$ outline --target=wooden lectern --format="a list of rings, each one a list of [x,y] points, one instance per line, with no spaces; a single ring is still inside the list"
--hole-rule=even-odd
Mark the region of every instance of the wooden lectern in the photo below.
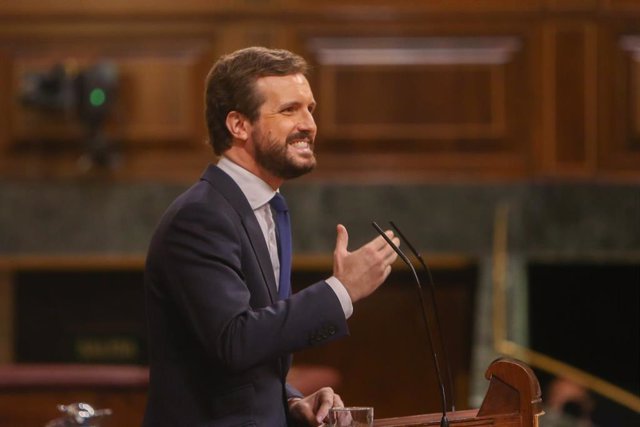
[[[484,426],[505,427],[538,427],[538,417],[543,414],[540,386],[534,373],[528,366],[518,360],[506,358],[500,358],[491,363],[485,374],[485,378],[489,381],[489,387],[482,404],[479,409],[457,411],[446,413],[450,426],[455,427],[469,426],[480,427]],[[428,414],[375,420],[375,427],[434,426],[439,426],[442,417],[441,413]]]

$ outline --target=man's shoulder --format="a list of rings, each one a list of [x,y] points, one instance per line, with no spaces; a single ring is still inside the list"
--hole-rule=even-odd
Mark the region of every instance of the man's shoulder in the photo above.
[[[248,202],[239,188],[228,176],[214,166],[210,166],[205,172],[201,179],[175,198],[165,211],[158,225],[158,231],[165,229],[172,224],[186,222],[227,226],[252,212]]]
[[[174,200],[168,208],[166,213],[175,215],[180,212],[196,210],[201,211],[205,211],[209,214],[215,214],[215,212],[224,212],[234,209],[229,199],[218,185],[214,185],[208,181],[200,180],[187,189]]]

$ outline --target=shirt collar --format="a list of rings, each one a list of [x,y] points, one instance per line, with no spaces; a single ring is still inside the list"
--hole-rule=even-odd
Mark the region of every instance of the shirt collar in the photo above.
[[[258,177],[223,155],[220,158],[217,164],[220,169],[229,175],[240,188],[247,199],[252,209],[255,210],[268,203],[275,194],[275,192],[268,184]]]

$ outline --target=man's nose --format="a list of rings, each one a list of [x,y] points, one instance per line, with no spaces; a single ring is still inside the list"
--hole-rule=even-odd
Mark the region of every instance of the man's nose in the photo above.
[[[313,132],[315,134],[317,128],[313,114],[309,111],[304,111],[298,125],[300,130],[309,131]]]

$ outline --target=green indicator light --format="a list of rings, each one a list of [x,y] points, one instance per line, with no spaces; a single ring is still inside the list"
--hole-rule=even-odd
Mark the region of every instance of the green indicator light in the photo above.
[[[95,107],[99,107],[103,105],[105,103],[106,99],[106,95],[103,89],[99,88],[94,88],[90,93],[89,98],[91,105]]]

